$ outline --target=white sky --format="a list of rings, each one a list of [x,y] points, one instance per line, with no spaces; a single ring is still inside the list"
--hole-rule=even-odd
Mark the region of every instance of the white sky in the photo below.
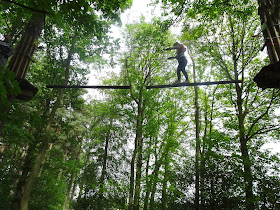
[[[149,21],[152,17],[159,16],[160,14],[160,9],[158,5],[156,8],[154,6],[150,6],[148,5],[152,2],[149,0],[133,0],[133,4],[131,8],[125,11],[121,16],[121,17],[123,24],[126,24],[131,23],[134,21],[138,21],[142,15]]]
[[[123,29],[124,29],[126,24],[129,24],[135,22],[139,22],[141,16],[144,16],[146,21],[150,21],[153,17],[160,16],[161,12],[160,11],[160,7],[150,6],[151,0],[133,0],[133,3],[131,8],[126,10],[121,16],[122,26],[123,27],[112,26],[111,32],[112,30],[111,36],[115,37],[116,38],[122,38],[121,34]],[[105,67],[101,71],[95,70],[96,69],[92,70],[89,76],[89,80],[88,85],[101,85],[102,83],[102,77],[103,77],[109,74],[107,73],[113,72],[118,73],[120,70],[118,66],[117,66],[113,69],[109,67]],[[95,89],[87,89],[89,93],[89,94],[86,95],[86,98],[101,99],[102,97],[99,90]]]

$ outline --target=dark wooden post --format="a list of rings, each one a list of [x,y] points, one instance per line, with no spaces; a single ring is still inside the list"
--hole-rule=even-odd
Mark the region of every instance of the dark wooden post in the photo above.
[[[16,78],[23,79],[25,78],[30,62],[32,59],[33,54],[37,46],[37,42],[44,24],[44,16],[41,14],[37,15],[33,15],[30,20],[25,29],[25,31],[20,41],[17,46],[14,54],[8,66],[9,70],[14,72],[16,76]]]
[[[31,100],[36,93],[38,89],[25,79],[29,66],[31,60],[33,63],[32,57],[37,47],[38,43],[38,39],[44,24],[44,14],[39,13],[35,13],[31,18],[29,22],[26,27],[21,39],[16,47],[14,54],[8,66],[8,70],[13,71],[15,74],[16,80],[18,80],[20,89],[22,93],[15,97],[21,100]]]
[[[280,0],[258,0],[259,7],[258,11],[260,18],[262,26],[262,30],[264,39],[264,46],[266,46],[270,60],[270,65],[263,67],[259,73],[254,77],[254,81],[256,82],[258,86],[264,89],[267,88],[280,88]]]
[[[21,89],[21,93],[16,96],[8,96],[8,100],[12,103],[16,98],[22,100],[26,101],[31,99],[36,93],[38,89],[25,79],[32,56],[37,46],[38,39],[44,24],[44,15],[40,13],[39,14],[35,13],[31,18],[28,24],[26,25],[25,30],[21,38],[21,39],[17,45],[7,69],[15,73],[16,80],[18,80],[20,89]],[[0,121],[0,135],[4,127],[4,123]],[[9,108],[5,108],[1,111],[8,112]]]
[[[262,26],[263,34],[268,53],[270,60],[271,63],[275,63],[279,61],[280,57],[280,25],[279,27],[280,21],[280,1],[278,0],[258,0],[259,6],[258,12],[259,14]]]

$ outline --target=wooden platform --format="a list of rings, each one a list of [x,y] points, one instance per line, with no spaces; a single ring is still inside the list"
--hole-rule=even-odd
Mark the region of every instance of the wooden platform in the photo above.
[[[32,85],[28,80],[20,78],[16,78],[17,82],[18,81],[20,89],[21,89],[21,94],[20,92],[17,96],[16,94],[16,99],[26,101],[30,101],[36,94],[38,90],[34,85],[33,87],[33,83]]]

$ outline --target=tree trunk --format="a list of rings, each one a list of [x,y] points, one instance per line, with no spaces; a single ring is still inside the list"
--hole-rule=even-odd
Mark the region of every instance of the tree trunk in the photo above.
[[[242,91],[239,85],[237,84],[236,83],[237,101],[237,105],[238,111],[237,115],[239,124],[239,132],[240,146],[243,164],[243,171],[244,169],[243,175],[245,186],[246,202],[245,200],[246,209],[255,209],[253,191],[253,179],[251,169],[251,162],[249,156],[247,144],[247,140],[245,137],[245,129],[244,122],[245,114],[243,113],[242,106],[243,103],[242,98]]]
[[[0,134],[1,134],[4,127],[4,123],[2,122],[0,122]]]
[[[204,123],[205,123],[204,128],[204,133],[202,139],[202,143],[201,160],[200,171],[201,181],[200,186],[201,196],[201,209],[205,209],[206,208],[205,203],[205,196],[206,192],[205,187],[205,178],[206,166],[205,168],[206,160],[206,155],[205,155],[207,151],[206,143],[207,145],[206,139],[207,135],[208,123],[209,122],[208,117],[208,97],[207,92],[205,92],[204,99],[205,104]]]
[[[168,149],[167,152],[165,156],[164,169],[165,170],[164,175],[163,183],[162,194],[162,202],[161,204],[162,208],[160,209],[164,210],[167,209],[167,184],[168,176],[169,168],[168,170],[169,165],[168,154]]]
[[[154,209],[154,201],[156,190],[158,175],[161,164],[162,159],[158,160],[156,158],[155,163],[155,168],[152,174],[151,183],[152,181],[151,186],[151,191],[150,204],[150,208],[148,209]]]
[[[195,88],[195,115],[196,133],[196,143],[195,162],[195,209],[199,209],[200,191],[200,162],[199,164],[200,158],[200,146],[201,146],[199,133],[200,129],[199,124],[199,113],[198,98],[198,94],[197,87],[193,87]]]
[[[157,180],[158,175],[158,171],[159,170],[155,171],[154,178],[154,180],[152,184],[151,194],[150,203],[150,209],[153,210],[154,208],[154,201],[156,192]]]
[[[103,209],[103,204],[102,199],[103,201],[104,187],[105,187],[104,185],[105,183],[104,182],[106,174],[106,170],[108,155],[108,150],[110,134],[109,132],[106,133],[105,142],[103,158],[102,169],[100,178],[99,183],[99,192],[98,190],[99,197],[98,201],[100,210],[101,209]]]
[[[195,196],[194,207],[195,209],[199,209],[200,207],[199,200],[200,202],[200,162],[199,164],[200,158],[200,149],[201,145],[200,138],[200,132],[199,117],[199,113],[198,94],[198,87],[196,86],[194,86],[195,94],[195,117],[196,135],[196,139],[195,166]],[[195,62],[189,49],[188,51],[193,64],[193,71],[194,79],[194,83],[196,83],[196,75]]]
[[[135,162],[137,150],[137,138],[135,138],[135,143],[134,141],[135,146],[132,156],[130,166],[131,170],[130,168],[130,184],[129,197],[128,210],[132,210],[133,208],[134,189],[134,175],[135,177],[134,173],[135,169],[134,170],[135,164]]]
[[[44,15],[42,14],[34,14],[31,18],[25,29],[25,31],[20,41],[17,46],[14,54],[8,66],[9,70],[14,72],[17,79],[18,78],[25,78],[32,57],[34,52],[37,47],[36,43],[41,33],[42,28],[44,24]]]
[[[43,159],[48,147],[48,141],[45,141],[43,144],[43,146],[40,151],[37,157],[31,173],[24,187],[23,192],[21,199],[21,210],[28,210],[28,202],[31,190],[37,174],[40,168],[40,165],[43,160]]]
[[[143,143],[143,139],[139,139],[138,143],[137,158],[136,172],[135,187],[134,204],[134,208],[135,210],[139,210],[139,203],[141,190],[140,185],[141,185],[142,169],[142,158],[143,160],[142,153]]]
[[[151,190],[151,180],[147,177],[149,177],[149,167],[150,169],[149,164],[150,155],[149,153],[146,165],[146,175],[145,173],[146,181],[146,192],[144,200],[144,208],[142,209],[147,210],[148,208],[148,202]]]
[[[50,137],[51,129],[57,109],[58,109],[65,89],[61,89],[57,98],[56,102],[55,102],[49,118],[48,123],[45,130],[46,136],[41,149],[35,161],[35,163],[31,173],[26,183],[23,194],[21,200],[21,210],[28,210],[28,202],[31,191],[37,174],[40,168],[40,166],[42,162],[48,148],[48,145],[50,141]],[[74,46],[75,38],[72,45],[72,46],[69,52],[67,60],[66,65],[65,77],[64,84],[67,85],[69,79],[70,71],[70,64],[74,50]]]
[[[63,210],[66,210],[68,205],[69,195],[70,197],[70,191],[71,191],[74,179],[74,174],[71,174],[71,176],[68,184],[66,196],[64,203]]]
[[[32,163],[31,165],[32,159],[32,152],[34,151],[35,147],[34,143],[32,144],[30,144],[23,164],[22,171],[21,175],[17,183],[17,185],[14,199],[13,204],[13,208],[16,209],[20,209],[20,205],[21,201],[22,193],[24,190],[24,186],[26,182],[28,175],[32,167]]]
[[[30,60],[36,48],[37,47],[35,43],[37,42],[39,37],[41,33],[42,28],[44,24],[44,16],[41,14],[32,16],[29,22],[25,28],[24,34],[23,34],[21,39],[16,48],[10,62],[8,66],[8,70],[12,71],[15,73],[15,77],[17,78],[24,79],[27,72],[29,66]],[[8,96],[8,100],[11,104],[14,100],[16,96]],[[4,123],[0,121],[0,134],[1,134],[4,127]],[[9,112],[9,108],[4,108],[3,112]]]
[[[71,189],[74,189],[75,192],[76,184],[75,182],[74,187],[72,187],[75,179],[76,179],[77,174],[76,172],[72,172],[68,185],[68,186],[64,203],[63,210],[66,210],[68,206],[69,203],[71,203],[73,196],[74,191]],[[72,152],[71,153],[71,160],[78,160],[81,149],[82,140],[81,139],[79,146],[78,150],[76,147],[74,147]],[[65,158],[68,152],[70,152],[71,151],[67,150],[64,155],[64,160],[65,162]],[[62,172],[60,175],[61,176]],[[72,190],[72,192],[70,191]]]
[[[164,157],[166,156],[169,148],[167,147],[165,147],[164,151],[161,156],[159,160],[158,160],[156,155],[155,160],[155,168],[152,174],[153,175],[152,178],[151,190],[150,207],[149,209],[154,209],[154,200],[156,192],[156,188],[158,181],[157,182],[158,178],[159,170],[163,162]],[[163,150],[160,147],[159,151]]]
[[[75,179],[74,184],[74,185],[72,189],[71,194],[69,201],[70,205],[72,201],[75,194],[76,189],[77,185],[77,174],[75,174],[74,181]]]
[[[143,112],[144,112],[143,108],[142,91],[141,92],[140,90],[139,95],[138,111],[137,118],[136,132],[137,150],[137,159],[136,174],[135,185],[134,204],[134,208],[135,210],[139,210],[139,204],[141,188],[140,188],[142,172],[142,162],[143,156],[142,158],[143,140],[142,133],[143,133],[142,129],[143,125]]]
[[[214,181],[213,177],[215,176],[210,176],[210,208],[211,210],[215,210],[216,208],[216,199],[215,201],[216,194],[214,188]],[[214,104],[215,99],[214,97],[218,88],[218,86],[216,86],[216,89],[215,87],[213,94],[212,92],[213,98],[211,105],[210,119],[209,126],[209,131],[210,141],[212,140],[212,136],[213,120]],[[212,148],[213,147],[209,147],[210,152]]]
[[[100,178],[99,186],[100,186],[101,188],[104,183],[106,172],[107,161],[108,157],[108,153],[109,139],[110,138],[108,133],[107,135],[106,133],[106,137],[104,150],[103,159],[102,170]],[[103,191],[99,192],[101,193],[100,196],[104,195],[103,194]]]
[[[56,184],[57,186],[61,178],[62,172],[63,174],[63,170],[64,169],[60,168],[57,176]],[[65,149],[63,155],[63,161],[64,163],[67,157],[67,155],[69,151],[68,149]],[[39,175],[43,175],[44,170],[41,170],[41,174]]]
[[[254,201],[253,188],[253,179],[251,169],[251,162],[249,156],[247,144],[247,142],[244,138],[240,138],[241,150],[243,162],[244,174],[245,185],[246,201],[246,209],[255,209]]]

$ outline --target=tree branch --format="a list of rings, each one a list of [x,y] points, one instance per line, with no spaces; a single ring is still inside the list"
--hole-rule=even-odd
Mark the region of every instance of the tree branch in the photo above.
[[[245,108],[245,112],[247,115],[248,111],[248,102],[250,93],[250,89],[253,84],[253,82],[251,82],[246,88],[244,92],[246,93],[245,98],[244,96],[245,101],[244,99]]]
[[[26,9],[28,9],[34,12],[37,12],[45,14],[50,14],[50,13],[44,10],[38,10],[22,4],[20,3],[15,2],[10,0],[3,0],[9,3],[11,3],[17,5]]]
[[[269,104],[266,109],[264,113],[263,113],[258,117],[257,117],[251,125],[248,132],[246,136],[247,142],[251,137],[252,139],[252,136],[257,134],[260,130],[264,130],[262,129],[261,129],[258,131],[254,133],[250,136],[249,136],[256,124],[267,114],[268,114],[268,112],[270,109],[272,105],[273,100],[277,97],[279,96],[279,89],[276,94],[275,94],[274,90]]]
[[[268,132],[273,131],[280,130],[280,125],[274,126],[276,125],[271,125],[267,128],[268,127],[264,127],[258,130],[251,135],[247,137],[247,141],[248,141],[254,137],[256,135],[268,133]]]
[[[126,56],[125,64],[126,72],[128,81],[129,81],[130,91],[131,98],[138,104],[139,104],[139,101],[134,97],[132,89],[133,88],[131,82],[131,80],[129,80],[128,65],[127,57]]]

